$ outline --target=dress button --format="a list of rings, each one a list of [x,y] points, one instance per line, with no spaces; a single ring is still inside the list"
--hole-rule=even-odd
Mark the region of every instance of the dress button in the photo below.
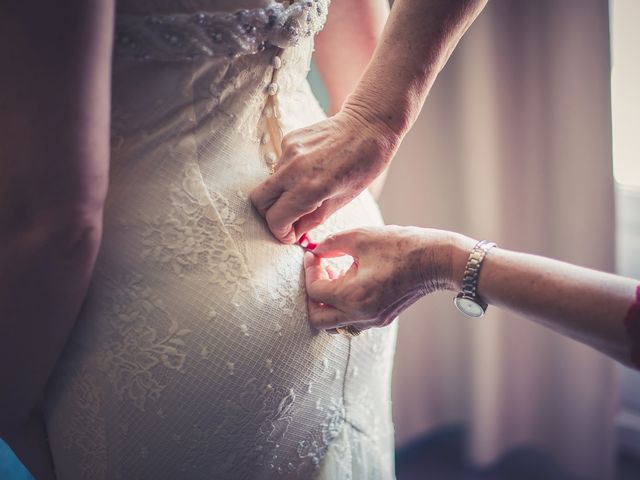
[[[268,95],[272,96],[277,94],[276,93],[278,92],[278,84],[274,82],[271,82],[267,87],[267,91]]]
[[[272,58],[271,63],[272,67],[277,70],[278,69],[280,69],[282,65],[282,62],[280,56],[277,55]]]
[[[276,155],[272,152],[267,152],[265,156],[266,163],[270,166],[274,165],[276,161]]]

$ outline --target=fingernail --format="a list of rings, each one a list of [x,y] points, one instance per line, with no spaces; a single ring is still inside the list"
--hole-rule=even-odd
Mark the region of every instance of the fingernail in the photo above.
[[[298,244],[304,248],[304,249],[309,251],[314,250],[317,246],[317,244],[309,240],[306,233],[302,235],[298,241]]]

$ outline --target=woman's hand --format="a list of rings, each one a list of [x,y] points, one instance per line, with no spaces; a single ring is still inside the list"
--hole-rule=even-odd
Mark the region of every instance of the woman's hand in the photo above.
[[[424,295],[441,289],[455,289],[454,273],[462,268],[454,255],[454,251],[473,247],[474,240],[449,232],[411,227],[388,226],[375,228],[364,228],[340,233],[329,237],[311,252],[306,252],[304,261],[310,323],[317,328],[328,330],[351,324],[361,330],[388,325],[403,311]],[[349,254],[355,261],[346,273],[338,276],[324,265],[321,257],[335,257]]]
[[[395,152],[400,140],[413,124],[438,73],[443,67],[457,42],[484,6],[487,0],[396,0],[380,41],[359,82],[336,115],[309,127],[288,134],[283,141],[283,154],[276,173],[252,191],[251,198],[259,213],[264,216],[273,235],[284,243],[293,243],[303,234],[320,224],[334,212],[354,198],[382,173]]]
[[[273,235],[284,243],[293,243],[305,233],[324,222],[330,215],[361,193],[388,165],[399,143],[399,137],[383,123],[366,117],[354,108],[346,108],[335,115],[311,126],[288,133],[282,141],[282,155],[275,174],[269,177],[251,192],[251,200],[258,211],[266,220]]]
[[[361,330],[388,325],[400,313],[424,295],[437,290],[460,291],[465,267],[476,240],[453,232],[412,227],[388,226],[353,230],[331,236],[305,254],[304,262],[310,324],[317,328],[335,332],[336,328],[352,325]],[[589,269],[542,257],[497,248],[492,249],[483,262],[477,293],[486,302],[525,316],[568,337],[581,341],[627,365],[640,369],[640,336],[637,332],[637,310],[640,299],[638,280]],[[343,255],[353,256],[353,263],[346,273],[339,274],[324,264],[322,257],[335,257]]]

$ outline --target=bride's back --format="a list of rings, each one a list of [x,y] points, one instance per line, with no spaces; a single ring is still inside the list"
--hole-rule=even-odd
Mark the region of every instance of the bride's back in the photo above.
[[[326,19],[327,0],[295,1],[290,5],[264,1],[129,1],[119,1],[114,40],[111,168],[102,247],[87,299],[47,393],[47,424],[56,467],[60,478],[262,478],[275,476],[307,478],[314,472],[325,478],[392,478],[393,471],[389,384],[396,327],[368,331],[353,339],[312,331],[308,324],[302,273],[302,249],[277,243],[251,205],[247,193],[269,174],[269,136],[265,137],[265,116],[273,116],[284,132],[318,121],[324,116],[306,82],[314,35]],[[376,205],[366,192],[333,216],[316,236],[351,227],[382,223]],[[274,108],[264,109],[271,95]]]

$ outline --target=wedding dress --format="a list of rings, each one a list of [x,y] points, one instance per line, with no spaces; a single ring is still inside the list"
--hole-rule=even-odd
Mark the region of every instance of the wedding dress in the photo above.
[[[278,152],[278,127],[287,132],[325,118],[306,81],[314,37],[325,21],[329,0],[292,1],[286,4],[271,1],[121,0],[117,4],[113,60],[112,139],[109,193],[105,208],[103,241],[87,298],[45,395],[47,429],[56,471],[59,479],[260,479],[264,478],[393,479],[393,430],[390,417],[390,379],[396,326],[370,330],[353,339],[312,330],[307,319],[301,248],[278,243],[250,203],[248,192],[268,176]],[[382,222],[375,202],[366,191],[310,235],[314,240],[334,231]]]

